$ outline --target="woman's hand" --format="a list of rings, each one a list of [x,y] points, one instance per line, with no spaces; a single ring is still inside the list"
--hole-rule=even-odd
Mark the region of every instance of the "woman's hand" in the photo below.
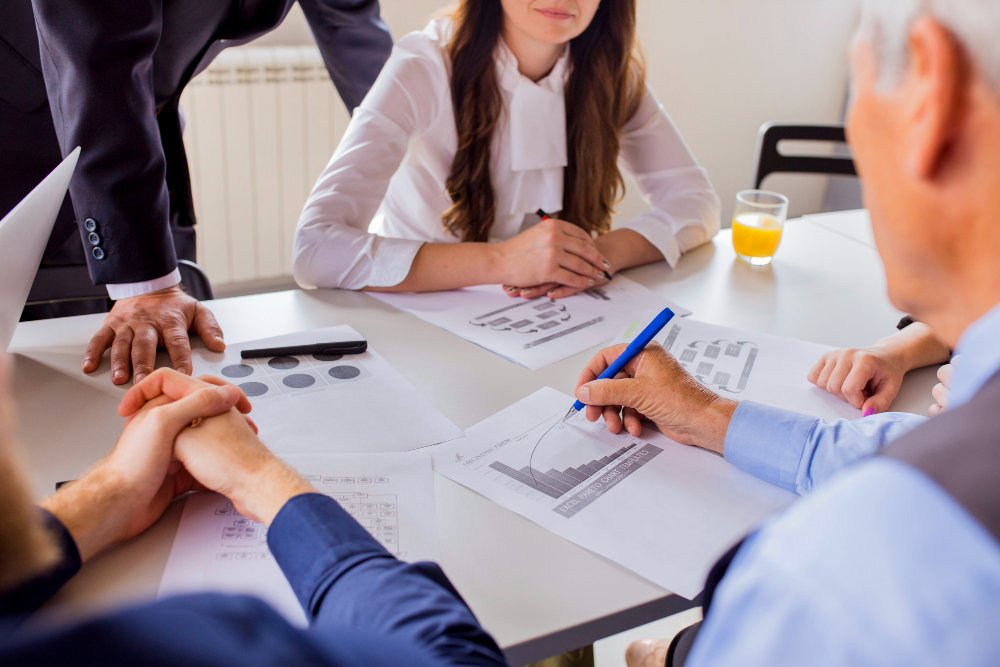
[[[176,402],[164,395],[149,401],[127,421],[125,428],[113,450],[81,478],[65,486],[40,504],[60,519],[71,533],[84,560],[111,544],[128,539],[142,532],[160,517],[173,498],[199,487],[181,464],[173,459],[174,442],[180,432],[196,421],[228,412],[245,397],[239,389],[231,385],[216,386],[201,382],[196,390]],[[175,371],[167,371],[185,377]]]
[[[653,421],[660,431],[677,442],[700,447],[722,453],[727,429],[738,402],[720,397],[697,381],[660,345],[651,345],[629,362],[615,379],[596,379],[627,346],[623,344],[601,350],[581,373],[575,394],[586,406],[586,418],[593,422],[603,415],[610,431],[619,433],[623,424],[633,436],[641,434],[643,417]]]
[[[928,411],[929,416],[934,416],[939,414],[947,409],[949,396],[949,390],[953,369],[953,365],[960,355],[952,359],[951,363],[943,365],[938,369],[937,374],[939,381],[932,389],[932,396],[935,400],[935,404],[931,405]]]
[[[927,325],[917,322],[896,333],[881,340],[870,348],[837,350],[824,354],[807,375],[808,380],[863,411],[863,416],[887,411],[898,393],[905,373],[916,368],[948,360],[949,349],[937,340]]]
[[[492,245],[497,254],[508,295],[531,298],[548,294],[557,294],[553,298],[570,295],[558,291],[561,287],[568,288],[574,293],[607,281],[602,272],[608,270],[611,266],[588,233],[573,224],[558,219],[547,219],[507,240]]]

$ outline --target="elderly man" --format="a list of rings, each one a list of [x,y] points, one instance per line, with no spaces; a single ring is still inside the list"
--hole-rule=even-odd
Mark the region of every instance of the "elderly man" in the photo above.
[[[995,0],[864,0],[862,26],[851,55],[856,86],[848,128],[894,305],[928,324],[938,338],[961,353],[952,375],[949,411],[928,421],[891,413],[832,423],[763,406],[720,398],[694,381],[662,348],[648,350],[627,367],[628,378],[593,381],[620,349],[603,350],[584,373],[577,393],[594,421],[603,411],[611,429],[620,429],[619,406],[624,406],[624,425],[635,433],[643,416],[679,442],[711,449],[744,470],[807,497],[750,535],[716,565],[706,586],[704,623],[680,634],[671,645],[646,640],[631,646],[626,657],[631,667],[674,665],[1000,665],[1000,224],[1000,4]]]
[[[157,371],[126,393],[119,411],[130,418],[114,450],[82,477],[34,508],[11,441],[11,412],[7,401],[6,358],[0,352],[0,665],[100,664],[105,665],[387,665],[504,665],[504,657],[436,565],[429,563],[406,564],[395,559],[335,502],[315,490],[257,440],[253,425],[240,414],[250,405],[239,389],[216,380],[218,387],[167,369]],[[20,631],[17,622],[73,576],[83,562],[106,546],[138,534],[159,517],[173,498],[197,487],[223,492],[244,515],[270,525],[267,543],[311,620],[310,630],[295,629],[262,601],[244,596],[205,594],[167,599],[59,629]]]

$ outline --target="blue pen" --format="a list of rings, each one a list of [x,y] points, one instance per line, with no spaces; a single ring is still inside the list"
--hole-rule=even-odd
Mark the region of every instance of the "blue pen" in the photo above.
[[[643,350],[674,316],[674,312],[669,308],[664,308],[652,321],[625,349],[615,360],[597,379],[613,379],[624,366]],[[584,408],[585,404],[577,400],[563,419],[565,421]]]

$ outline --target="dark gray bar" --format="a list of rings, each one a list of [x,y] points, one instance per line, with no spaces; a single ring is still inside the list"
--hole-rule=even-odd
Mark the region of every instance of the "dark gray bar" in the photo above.
[[[756,347],[750,349],[749,355],[737,387],[738,390],[743,390],[747,383],[758,351]]]
[[[563,473],[565,475],[574,479],[575,479],[579,482],[587,481],[586,480],[589,476],[575,469],[571,468],[567,468]]]
[[[614,467],[555,507],[553,511],[562,516],[570,518],[622,481],[664,450],[648,444],[641,447]]]
[[[580,481],[561,472],[551,468],[550,470],[546,471],[546,475],[555,479],[572,488],[578,485]]]
[[[556,499],[564,495],[540,482],[532,481],[531,477],[511,468],[500,462],[493,462],[490,467],[515,480],[530,487],[534,488],[544,494]]]
[[[521,473],[528,475],[539,482],[544,484],[559,491],[561,496],[573,488],[572,486],[564,483],[556,479],[551,477],[539,470],[535,469],[530,469],[526,466],[520,470]]]
[[[602,316],[583,323],[543,338],[524,344],[523,349],[529,349],[536,346],[559,338],[566,335],[604,321],[605,318]]]
[[[673,325],[671,329],[663,343],[663,347],[670,353],[672,346],[676,340],[679,333],[680,329],[677,325]]]
[[[472,321],[474,322],[488,318],[498,314],[518,308],[523,306],[530,302],[526,301],[522,301],[522,302],[502,308],[480,316],[473,319]]]

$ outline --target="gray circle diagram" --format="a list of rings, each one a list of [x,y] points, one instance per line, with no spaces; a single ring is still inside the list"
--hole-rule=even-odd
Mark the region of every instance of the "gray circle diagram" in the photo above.
[[[316,381],[315,377],[305,374],[293,374],[284,377],[282,381],[285,386],[295,389],[303,389],[312,386]]]
[[[300,362],[293,357],[287,356],[280,356],[272,358],[268,361],[268,365],[272,368],[280,370],[289,370],[298,366]]]
[[[239,385],[246,395],[248,397],[257,397],[266,394],[268,391],[268,387],[266,384],[259,382],[252,381],[250,382],[246,382]]]
[[[235,364],[224,367],[221,371],[222,375],[229,378],[241,378],[246,377],[252,374],[254,370],[251,366],[243,364]]]
[[[339,366],[335,366],[329,369],[328,374],[335,379],[346,380],[352,379],[358,377],[361,372],[356,366],[341,365]]]
[[[339,354],[314,354],[313,357],[316,361],[323,362],[331,362],[340,360],[344,356]]]

